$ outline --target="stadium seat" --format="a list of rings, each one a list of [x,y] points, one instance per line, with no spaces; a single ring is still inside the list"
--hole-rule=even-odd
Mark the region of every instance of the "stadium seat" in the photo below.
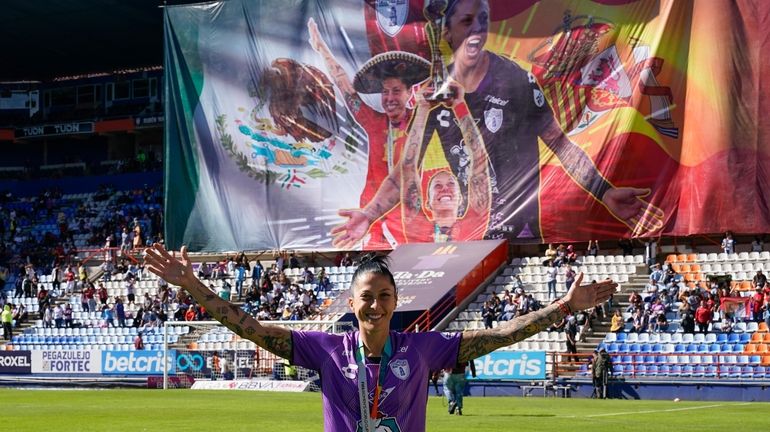
[[[706,366],[703,376],[711,378],[712,377],[716,377],[718,371],[717,367],[713,365],[708,365],[710,366]]]
[[[754,378],[757,379],[763,379],[767,377],[767,370],[768,369],[763,366],[755,366],[754,369]]]
[[[675,347],[674,352],[677,353],[683,353],[687,352],[687,346],[689,345],[681,344],[676,344]]]
[[[627,339],[628,334],[626,333],[620,332],[622,333],[617,333],[616,336],[618,342],[625,342]]]
[[[674,365],[670,368],[668,376],[677,377],[682,376],[683,369],[682,366],[678,365]]]
[[[757,365],[761,363],[761,356],[757,355],[753,355],[749,357],[749,363],[756,365]]]
[[[609,343],[611,344],[607,345],[607,352],[610,353],[616,353],[621,352],[617,343]]]
[[[670,374],[671,366],[666,364],[663,364],[658,367],[658,371],[657,375],[660,376],[669,376]]]
[[[701,365],[696,365],[698,366],[694,366],[691,376],[694,377],[703,377],[706,371],[705,367]]]
[[[632,364],[634,361],[632,356],[628,355],[625,355],[620,357],[620,363],[623,364]]]
[[[747,333],[741,333],[739,337],[739,342],[742,343],[749,343],[751,340],[751,334]]]
[[[740,378],[741,376],[742,370],[740,366],[731,366],[729,369],[728,377],[731,378]]]
[[[750,379],[754,378],[754,368],[751,366],[744,366],[740,368],[740,378],[745,379]]]
[[[736,343],[740,341],[740,335],[736,333],[731,333],[727,335],[727,342],[730,343]]]
[[[694,371],[694,367],[690,365],[686,365],[682,367],[681,371],[680,376],[685,377],[690,377],[692,376]]]

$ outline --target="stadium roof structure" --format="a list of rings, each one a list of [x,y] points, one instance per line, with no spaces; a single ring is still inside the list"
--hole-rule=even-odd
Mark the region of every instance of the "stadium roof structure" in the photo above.
[[[160,65],[163,60],[163,14],[160,6],[193,3],[194,1],[170,0],[4,0],[0,4],[0,50],[3,60],[0,69],[0,81],[44,81],[63,76],[68,76]]]

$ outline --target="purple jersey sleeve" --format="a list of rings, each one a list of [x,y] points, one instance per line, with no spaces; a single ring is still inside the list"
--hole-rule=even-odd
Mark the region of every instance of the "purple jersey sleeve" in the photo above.
[[[461,333],[453,332],[427,332],[423,333],[413,333],[409,334],[413,339],[420,352],[422,360],[425,362],[429,370],[435,370],[452,367],[456,364],[458,357]]]
[[[323,332],[313,331],[292,331],[292,345],[293,349],[292,364],[314,370],[320,370],[323,364],[329,357],[331,352],[342,345],[343,336],[339,335],[335,335]]]

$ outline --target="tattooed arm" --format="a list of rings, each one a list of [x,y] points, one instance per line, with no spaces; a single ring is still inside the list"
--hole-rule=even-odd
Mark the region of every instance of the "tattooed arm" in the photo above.
[[[307,24],[310,37],[309,41],[312,48],[321,55],[324,60],[327,70],[337,87],[342,93],[347,106],[353,115],[357,114],[361,106],[362,102],[351,81],[347,74],[331,52],[327,45],[321,36],[316,23],[313,18],[310,18]]]
[[[176,253],[169,253],[162,245],[156,244],[146,250],[145,262],[146,268],[167,282],[181,287],[191,294],[213,317],[241,337],[248,339],[275,355],[291,360],[292,350],[291,330],[277,326],[263,325],[237,306],[218,297],[196,278],[185,246],[180,251],[181,259],[176,259]]]
[[[404,145],[403,156],[399,164],[401,172],[401,180],[402,184],[400,190],[401,198],[403,223],[407,228],[419,221],[425,220],[422,204],[422,193],[420,183],[419,166],[418,161],[424,132],[427,125],[428,114],[430,107],[421,95],[417,95],[417,106],[407,139]],[[409,230],[404,230],[407,235]]]
[[[470,150],[471,156],[471,174],[468,194],[469,204],[477,214],[489,215],[491,203],[491,192],[489,170],[488,156],[483,138],[473,118],[464,102],[461,102],[455,105],[455,112],[458,117],[458,123],[464,141]],[[486,231],[486,226],[481,229],[482,233]]]
[[[541,132],[541,137],[546,144],[556,155],[571,178],[604,205],[614,217],[625,224],[631,229],[634,236],[656,232],[663,228],[665,214],[661,209],[644,199],[651,193],[650,189],[627,187],[616,187],[603,176],[586,152],[580,147],[569,139],[549,111]]]
[[[606,280],[598,283],[581,286],[583,275],[581,272],[565,297],[542,309],[516,318],[501,325],[497,328],[473,331],[463,333],[458,356],[458,362],[469,361],[498,349],[523,340],[546,329],[550,325],[560,321],[571,311],[583,310],[605,302],[617,288],[617,284],[610,280]]]

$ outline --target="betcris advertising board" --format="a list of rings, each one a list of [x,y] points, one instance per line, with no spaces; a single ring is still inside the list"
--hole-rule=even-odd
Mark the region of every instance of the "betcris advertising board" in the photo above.
[[[141,375],[145,376],[154,375],[162,375],[164,371],[164,355],[163,351],[148,350],[146,351],[102,351],[101,365],[102,374],[107,375]],[[172,374],[176,373],[176,350],[169,350],[167,359],[168,367],[168,373]]]
[[[537,380],[546,378],[546,356],[544,351],[533,351],[529,352],[511,351],[497,351],[478,358],[474,360],[477,375],[476,379],[487,380]]]

